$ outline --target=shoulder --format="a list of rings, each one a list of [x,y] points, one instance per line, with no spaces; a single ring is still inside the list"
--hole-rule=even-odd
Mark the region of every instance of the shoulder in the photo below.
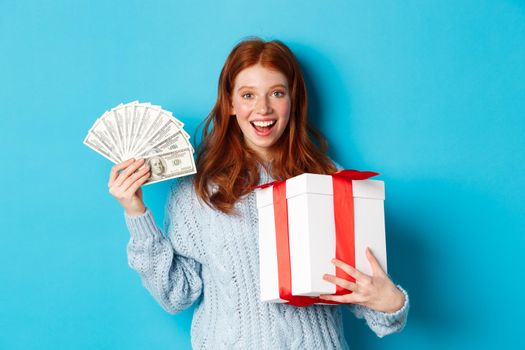
[[[343,168],[342,166],[338,161],[337,163],[334,159],[330,158],[330,159],[336,167],[338,171],[340,170],[344,170],[344,166]]]
[[[195,193],[194,187],[193,184],[194,175],[189,175],[191,176],[186,176],[178,178],[174,180],[171,186],[170,192],[173,196],[174,195],[178,193],[183,193],[187,194],[191,193]]]
[[[171,186],[169,194],[169,201],[172,205],[176,203],[178,205],[190,206],[194,208],[200,205],[200,202],[193,183],[194,175],[182,177],[174,180]]]

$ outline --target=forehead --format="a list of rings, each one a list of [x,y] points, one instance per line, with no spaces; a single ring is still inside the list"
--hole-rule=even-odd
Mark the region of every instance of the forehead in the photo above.
[[[263,88],[268,87],[279,84],[285,85],[287,88],[288,84],[287,79],[285,75],[279,71],[265,67],[259,64],[246,68],[237,75],[235,79],[235,89],[244,86],[259,87]]]

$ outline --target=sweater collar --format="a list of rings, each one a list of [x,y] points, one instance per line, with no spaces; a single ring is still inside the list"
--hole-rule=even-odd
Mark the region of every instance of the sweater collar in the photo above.
[[[258,162],[259,173],[260,177],[258,185],[259,185],[275,181],[275,179],[270,175],[269,170],[270,168],[271,170],[271,162],[266,162],[262,164]]]

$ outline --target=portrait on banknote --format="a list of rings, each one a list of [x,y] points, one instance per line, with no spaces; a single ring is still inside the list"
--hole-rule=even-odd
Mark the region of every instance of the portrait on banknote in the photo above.
[[[151,178],[152,180],[156,180],[161,179],[165,172],[166,168],[165,162],[162,158],[158,157],[153,157],[148,160],[146,164],[150,167],[151,173]]]

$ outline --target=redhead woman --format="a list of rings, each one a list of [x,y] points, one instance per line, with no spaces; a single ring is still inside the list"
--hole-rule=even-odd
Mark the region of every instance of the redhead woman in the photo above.
[[[109,182],[110,192],[124,208],[126,222],[131,236],[128,246],[129,265],[138,272],[144,285],[156,300],[167,312],[176,313],[196,304],[191,327],[192,347],[198,349],[348,349],[344,336],[341,308],[348,307],[357,317],[365,319],[369,327],[380,337],[401,330],[405,325],[409,307],[408,295],[402,287],[393,283],[370,251],[365,252],[374,274],[366,275],[342,261],[334,260],[334,264],[356,279],[354,283],[331,275],[323,276],[326,280],[349,290],[348,295],[322,296],[326,300],[338,301],[339,305],[314,305],[302,307],[276,303],[264,303],[259,300],[258,221],[254,186],[276,180],[282,180],[304,173],[332,174],[339,168],[326,154],[327,144],[323,136],[308,121],[307,93],[302,72],[292,51],[282,42],[250,39],[241,42],[233,48],[224,65],[219,78],[217,102],[204,122],[202,142],[197,151],[197,174],[177,180],[172,187],[166,207],[165,232],[156,225],[152,213],[143,202],[140,186],[150,177],[150,170],[142,159],[132,159],[117,165],[111,170]]]

